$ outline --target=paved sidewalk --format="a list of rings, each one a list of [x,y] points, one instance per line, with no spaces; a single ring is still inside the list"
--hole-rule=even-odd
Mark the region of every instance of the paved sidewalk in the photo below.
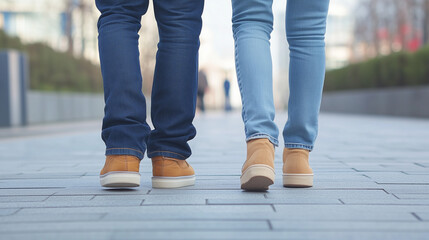
[[[143,160],[141,168],[142,186],[135,190],[104,190],[99,185],[98,174],[104,162],[104,146],[100,139],[99,123],[90,123],[67,125],[63,128],[55,126],[46,135],[35,126],[27,136],[24,130],[14,130],[0,129],[0,239],[221,239],[429,239],[429,120],[325,114],[321,115],[319,139],[315,150],[311,155],[311,163],[315,171],[315,187],[308,189],[286,189],[281,186],[281,148],[276,148],[276,182],[267,193],[242,192],[239,187],[240,168],[245,158],[245,147],[243,129],[239,113],[224,115],[220,113],[210,113],[204,116],[198,116],[195,122],[199,134],[191,143],[194,153],[190,160],[197,173],[196,186],[173,190],[150,189],[151,167],[147,158]],[[280,127],[286,118],[283,113],[277,116]]]

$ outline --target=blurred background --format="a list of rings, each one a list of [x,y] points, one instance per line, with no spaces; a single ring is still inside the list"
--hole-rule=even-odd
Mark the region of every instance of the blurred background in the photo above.
[[[96,25],[99,15],[93,0],[0,0],[0,126],[4,127],[43,123],[100,118],[103,114],[102,80],[99,67]],[[411,117],[429,117],[429,108],[425,106],[429,101],[429,45],[429,0],[331,0],[326,39],[327,68],[322,111],[358,114],[378,114]],[[203,18],[203,30],[201,36],[200,67],[204,81],[200,81],[204,95],[205,108],[211,110],[240,110],[240,96],[235,74],[234,49],[231,26],[231,0],[206,0]],[[275,29],[272,35],[272,48],[275,103],[278,109],[287,109],[289,55],[285,32],[285,14],[286,0],[274,0]],[[148,12],[142,19],[140,43],[141,65],[143,77],[143,91],[149,100],[152,83],[158,37],[151,4]]]

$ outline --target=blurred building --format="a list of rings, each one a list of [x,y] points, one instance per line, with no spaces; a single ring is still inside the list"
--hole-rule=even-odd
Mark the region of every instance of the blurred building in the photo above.
[[[96,25],[99,15],[94,6],[94,0],[66,0],[62,1],[54,0],[2,0],[0,3],[0,28],[10,35],[19,37],[24,43],[38,42],[42,42],[47,44],[56,50],[73,52],[76,56],[82,56],[93,61],[97,61],[98,57],[97,48],[97,32]]]
[[[327,22],[326,45],[326,66],[327,70],[332,69],[339,68],[349,64],[352,57],[352,49],[354,29],[354,18],[353,11],[356,0],[332,0],[329,11]]]

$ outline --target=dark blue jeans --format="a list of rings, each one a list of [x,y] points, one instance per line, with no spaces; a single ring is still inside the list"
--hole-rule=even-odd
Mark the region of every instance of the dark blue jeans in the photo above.
[[[191,150],[187,142],[195,137],[196,131],[192,123],[195,114],[197,87],[199,38],[202,25],[201,15],[203,10],[204,0],[153,0],[155,14],[159,31],[159,39],[151,102],[151,116],[154,127],[152,132],[146,121],[146,102],[142,90],[142,79],[139,58],[138,42],[141,17],[146,13],[150,0],[96,0],[96,4],[101,13],[98,24],[100,61],[104,84],[105,102],[105,116],[103,120],[102,138],[106,145],[106,155],[132,155],[142,159],[147,148],[149,158],[156,156],[163,156],[186,160],[191,154]]]

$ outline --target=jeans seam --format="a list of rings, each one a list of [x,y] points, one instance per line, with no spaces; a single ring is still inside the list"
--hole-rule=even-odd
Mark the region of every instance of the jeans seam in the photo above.
[[[241,78],[240,65],[238,56],[239,54],[239,50],[237,42],[238,40],[235,33],[234,34],[235,42],[234,40],[235,48],[235,53],[236,71],[238,84],[240,92],[243,92],[243,88]],[[246,109],[245,106],[245,102],[242,94],[242,112],[243,122],[246,123],[247,119]],[[244,124],[245,131],[247,134],[247,129],[246,124]]]
[[[313,146],[311,145],[299,143],[285,143],[286,144],[284,144],[286,148],[288,145],[291,146],[297,146],[304,147],[308,149],[313,149]]]
[[[136,149],[130,148],[107,148],[106,151],[111,150],[117,150],[122,149],[133,150],[142,154],[145,154],[141,151]]]
[[[187,158],[186,157],[180,154],[174,152],[168,151],[152,151],[147,153],[149,154],[147,155],[150,155],[154,153],[164,153],[162,152],[166,153],[169,153],[177,155],[183,158]]]
[[[278,146],[278,139],[274,137],[269,134],[263,133],[256,133],[258,134],[254,134],[246,138],[246,142],[247,141],[254,139],[257,139],[257,137],[268,137],[269,140],[276,146]]]

